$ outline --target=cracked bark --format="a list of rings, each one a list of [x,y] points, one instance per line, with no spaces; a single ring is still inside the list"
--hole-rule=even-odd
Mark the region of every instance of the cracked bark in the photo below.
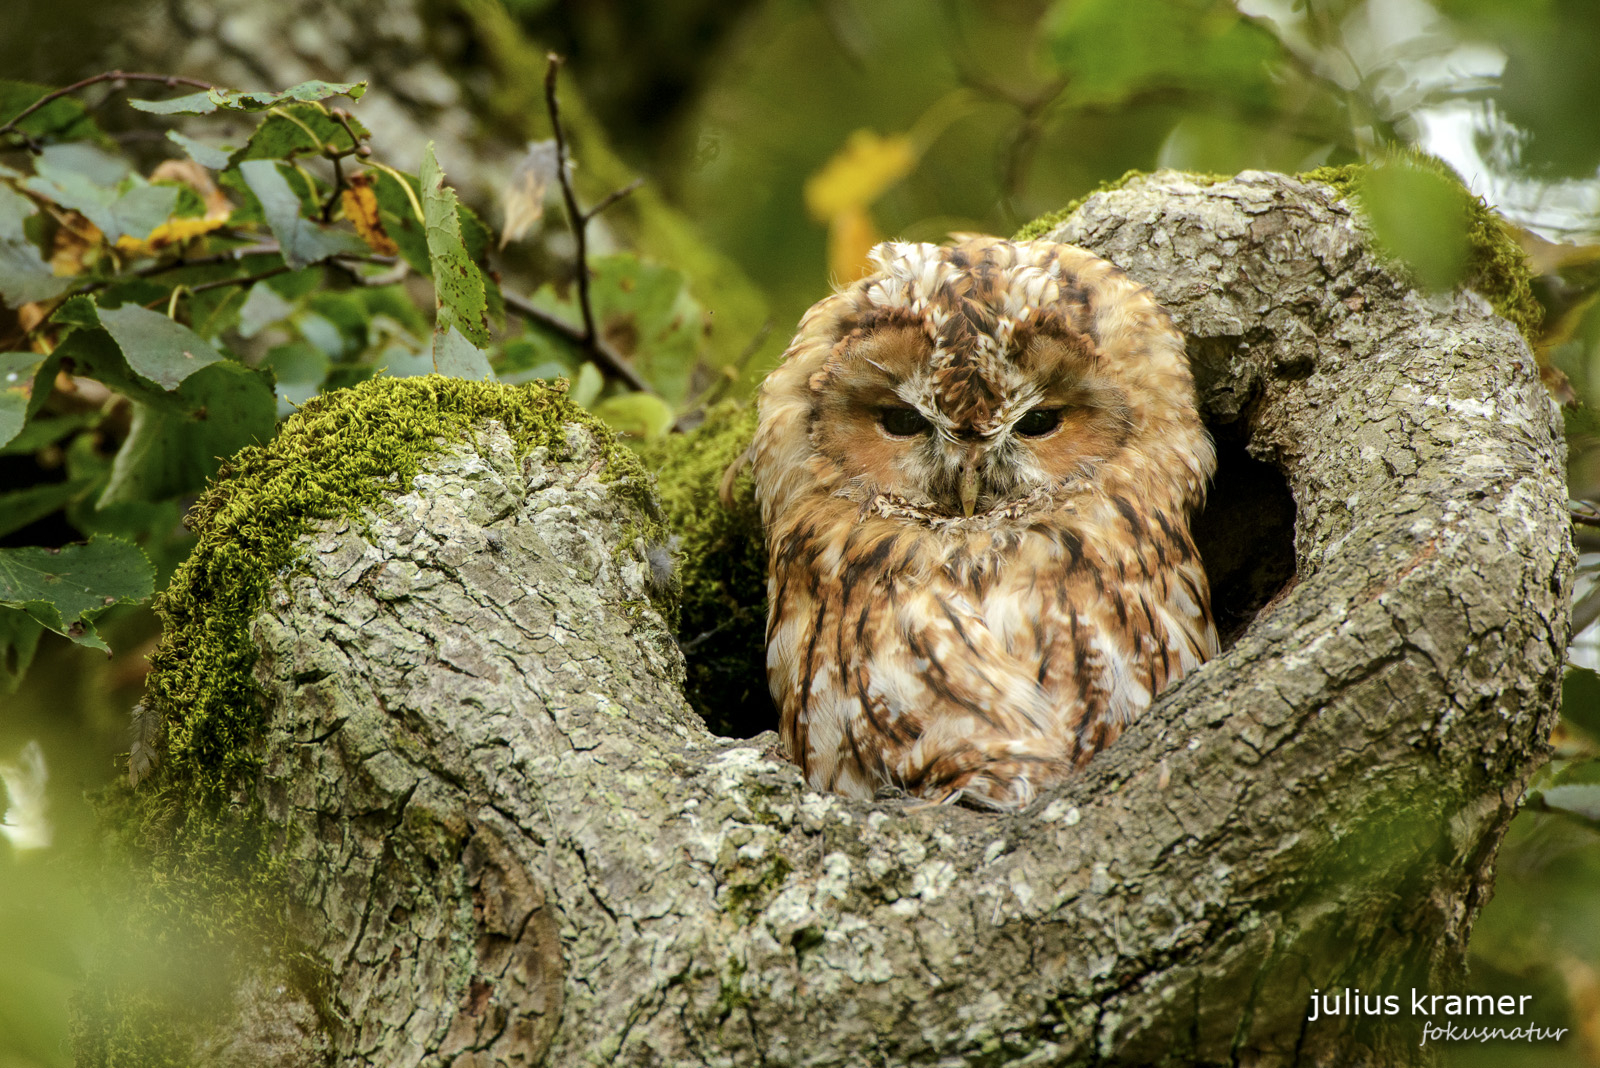
[[[1151,286],[1189,336],[1203,406],[1225,458],[1205,537],[1231,627],[1227,651],[1174,688],[1081,775],[1012,817],[815,795],[768,744],[711,737],[682,700],[680,655],[644,594],[647,566],[623,539],[629,513],[584,464],[520,464],[494,425],[440,459],[397,506],[307,540],[305,570],[283,581],[254,625],[270,719],[258,788],[300,885],[302,952],[330,980],[317,992],[252,987],[215,1051],[236,1063],[749,1065],[1406,1064],[1423,1058],[1418,1017],[1304,1019],[1312,988],[1401,994],[1459,989],[1470,924],[1491,891],[1493,856],[1551,728],[1567,634],[1571,564],[1558,419],[1522,338],[1472,294],[1421,297],[1377,262],[1331,189],[1253,172],[1210,186],[1165,173],[1092,198],[1052,236],[1096,250]]]

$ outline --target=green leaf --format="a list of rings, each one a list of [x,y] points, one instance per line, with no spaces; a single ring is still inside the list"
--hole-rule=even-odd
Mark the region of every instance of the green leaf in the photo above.
[[[25,303],[53,298],[72,286],[74,279],[55,276],[50,265],[25,235],[25,221],[36,213],[35,203],[5,185],[0,184],[0,299],[12,308]]]
[[[251,287],[240,313],[238,330],[241,336],[248,339],[256,336],[269,326],[285,321],[297,311],[297,305],[281,296],[268,282],[258,282]]]
[[[226,458],[248,445],[264,443],[272,438],[276,425],[276,402],[269,375],[223,360],[189,377],[176,392],[184,411],[173,411],[136,403],[129,435],[113,461],[110,478],[96,507],[143,501],[157,501],[201,490]]]
[[[116,537],[94,536],[85,544],[68,546],[59,550],[34,547],[0,550],[0,606],[22,609],[38,623],[83,645],[110,651],[95,631],[92,620],[114,604],[141,602],[153,595],[155,572],[146,555],[132,543]]]
[[[1141,92],[1175,90],[1222,95],[1249,107],[1265,107],[1274,98],[1273,66],[1284,59],[1284,50],[1272,33],[1242,17],[1229,0],[1058,0],[1040,23],[1047,55],[1069,79],[1068,97],[1073,103],[1102,105],[1123,102]]]
[[[277,416],[287,417],[294,409],[318,393],[327,377],[331,362],[325,353],[313,346],[301,341],[274,347],[268,353],[263,364],[273,372],[277,401]]]
[[[453,324],[447,331],[434,333],[434,369],[440,374],[458,378],[493,381],[495,377],[485,353],[465,337]]]
[[[31,663],[44,628],[26,612],[12,608],[0,608],[0,694],[14,693]]]
[[[214,88],[166,100],[129,99],[129,103],[136,109],[155,114],[209,115],[220,109],[243,112],[258,112],[293,103],[318,101],[341,95],[349,96],[353,100],[359,99],[366,90],[366,82],[332,83],[321,81],[307,81],[280,92],[240,92]]]
[[[688,398],[691,376],[698,361],[700,340],[705,332],[705,314],[688,291],[684,277],[672,268],[640,261],[635,256],[620,254],[593,259],[592,301],[599,331],[619,352],[628,357],[657,393],[671,404],[683,404]]]
[[[269,115],[253,133],[243,148],[234,152],[230,158],[232,162],[256,159],[286,160],[299,155],[321,155],[327,147],[343,152],[353,149],[357,143],[351,138],[351,130],[359,138],[369,137],[369,131],[354,117],[345,118],[350,130],[330,117],[320,106],[313,104],[292,104]]]
[[[431,277],[431,272],[424,218],[419,214],[422,198],[414,177],[376,168],[369,172],[376,177],[374,189],[380,207],[380,218],[387,233],[400,249],[400,254],[412,268],[420,274]]]
[[[1562,406],[1565,433],[1568,438],[1580,436],[1600,436],[1600,409],[1591,408],[1586,406]]]
[[[208,340],[217,340],[227,331],[237,326],[248,293],[243,286],[227,286],[190,294],[188,303],[191,328],[197,335]]]
[[[0,449],[0,455],[29,455],[82,429],[95,426],[103,416],[98,410],[33,419],[21,431]]]
[[[651,393],[635,392],[608,398],[594,405],[593,412],[619,433],[647,440],[660,438],[670,430],[675,420],[675,412],[659,397]]]
[[[239,164],[238,169],[260,202],[269,227],[278,241],[285,260],[291,267],[298,269],[339,254],[364,254],[367,246],[354,234],[325,227],[301,214],[301,203],[274,161],[268,160],[251,160]]]
[[[142,377],[167,390],[172,390],[194,373],[225,358],[192,330],[157,312],[135,305],[125,305],[115,309],[98,309],[99,320],[122,351],[129,367]]]
[[[586,361],[580,366],[569,391],[569,399],[576,405],[583,408],[592,407],[604,384],[603,377],[595,365]]]
[[[1576,666],[1569,666],[1563,679],[1561,715],[1568,723],[1577,727],[1595,739],[1600,740],[1600,675],[1592,670]]]
[[[228,166],[231,154],[238,149],[231,146],[210,144],[187,136],[176,130],[169,130],[166,135],[168,139],[182,147],[189,156],[203,166],[213,170],[222,170]]]
[[[6,536],[54,513],[88,492],[93,484],[93,479],[76,479],[63,482],[45,483],[6,493],[0,493],[0,537]]]
[[[60,141],[97,137],[99,131],[80,101],[68,95],[52,101],[23,120],[18,127],[20,131],[37,139]],[[0,79],[0,126],[54,90],[46,86]]]
[[[59,362],[56,356],[43,356],[32,353],[0,353],[0,447],[8,444],[20,434],[28,421],[36,415],[49,393]]]
[[[393,343],[374,355],[372,362],[372,368],[394,377],[411,377],[436,373],[431,349],[420,352],[414,351],[403,345]],[[331,384],[334,376],[330,376]]]
[[[127,171],[127,163],[87,144],[49,145],[35,162],[35,175],[20,183],[27,189],[86,216],[113,243],[125,235],[141,240],[171,217],[179,200],[179,189],[171,184],[151,185],[142,178]]]
[[[1542,792],[1542,803],[1550,809],[1575,815],[1591,823],[1600,824],[1600,783],[1582,783],[1547,787]]]
[[[483,279],[464,246],[456,195],[452,189],[446,188],[430,142],[420,176],[431,270],[435,284],[437,307],[436,334],[444,334],[454,327],[477,348],[486,348],[489,342],[487,303]]]
[[[58,345],[55,352],[75,374],[95,379],[114,391],[139,402],[176,410],[179,406],[172,394],[134,372],[129,366],[121,350],[106,331],[97,327],[73,329]],[[87,298],[75,298],[69,304],[82,300],[88,304]]]
[[[1600,64],[1595,63],[1594,44],[1600,37],[1600,8],[1590,0],[1555,0],[1539,12],[1540,4],[1498,4],[1481,22],[1486,39],[1492,40],[1507,56],[1497,95],[1505,119],[1519,132],[1518,163],[1523,170],[1546,178],[1592,179],[1600,162],[1600,131],[1594,121],[1593,108],[1600,90]],[[1512,24],[1507,15],[1518,10],[1538,13]]]
[[[1468,251],[1466,191],[1454,180],[1432,169],[1403,160],[1393,160],[1364,171],[1356,192],[1380,247],[1413,271],[1419,283],[1432,290],[1450,289],[1461,281],[1466,267]]]

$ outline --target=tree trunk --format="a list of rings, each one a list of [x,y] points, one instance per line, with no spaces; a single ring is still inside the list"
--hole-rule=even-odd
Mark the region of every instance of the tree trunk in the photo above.
[[[683,701],[683,661],[649,595],[649,550],[635,536],[639,504],[608,490],[586,445],[560,465],[525,459],[493,423],[442,455],[404,496],[352,523],[326,524],[301,544],[299,568],[277,580],[252,625],[267,719],[256,786],[298,901],[295,939],[315,982],[255,978],[209,1051],[232,1063],[753,1065],[1406,1064],[1426,1058],[1410,994],[1460,990],[1470,925],[1491,890],[1493,856],[1551,729],[1567,635],[1571,562],[1558,418],[1522,336],[1471,293],[1423,297],[1381,265],[1331,188],[1250,172],[1214,185],[1164,173],[1091,198],[1053,235],[1104,255],[1153,288],[1188,335],[1204,409],[1225,457],[1208,537],[1231,646],[1173,688],[1084,772],[1015,816],[815,794],[762,739],[712,737]],[[1307,1018],[1311,994],[1348,988],[1399,996],[1400,1014]]]

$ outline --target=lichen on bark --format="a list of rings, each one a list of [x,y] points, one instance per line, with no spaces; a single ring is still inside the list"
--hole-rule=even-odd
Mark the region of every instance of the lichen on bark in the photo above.
[[[1471,922],[1490,889],[1494,854],[1553,723],[1572,569],[1557,418],[1523,337],[1474,293],[1419,294],[1368,248],[1348,203],[1326,185],[1252,172],[1224,182],[1155,174],[1090,197],[1050,235],[1095,250],[1153,288],[1188,338],[1201,406],[1230,466],[1268,470],[1290,507],[1267,511],[1248,554],[1277,560],[1289,581],[1262,602],[1259,580],[1230,585],[1242,608],[1228,649],[1173,688],[1080,775],[1010,816],[818,795],[761,739],[737,742],[708,733],[683,698],[682,662],[637,573],[618,566],[615,542],[638,508],[587,482],[593,459],[525,464],[509,435],[479,422],[376,506],[308,528],[249,622],[263,713],[247,783],[294,906],[294,952],[318,982],[285,985],[315,1011],[300,1043],[338,1064],[780,1065],[1407,1064],[1426,1057],[1412,1018],[1305,1021],[1311,988],[1446,992],[1459,984]],[[261,1033],[259,999],[245,999],[240,1033]],[[692,518],[713,499],[704,485],[676,509]]]

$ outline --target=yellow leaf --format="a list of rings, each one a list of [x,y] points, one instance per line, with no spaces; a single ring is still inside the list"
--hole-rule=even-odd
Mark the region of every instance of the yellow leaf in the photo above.
[[[882,238],[865,206],[853,206],[837,213],[829,220],[828,247],[828,262],[830,279],[841,285],[857,280],[870,272],[871,266],[867,258],[868,253]]]
[[[851,134],[843,147],[805,182],[804,197],[808,212],[819,221],[829,221],[851,209],[863,209],[913,169],[917,161],[917,153],[911,138],[902,134],[881,136],[871,130],[861,129]]]
[[[171,219],[155,227],[146,238],[140,240],[127,235],[119,237],[115,246],[119,252],[132,256],[146,256],[155,254],[165,248],[185,242],[193,238],[222,227],[227,222],[227,218],[203,218],[186,217]]]
[[[359,235],[376,254],[388,256],[397,255],[399,250],[393,240],[388,236],[380,218],[378,201],[372,187],[373,181],[371,174],[363,173],[350,177],[349,186],[340,194],[345,217],[350,220]]]

